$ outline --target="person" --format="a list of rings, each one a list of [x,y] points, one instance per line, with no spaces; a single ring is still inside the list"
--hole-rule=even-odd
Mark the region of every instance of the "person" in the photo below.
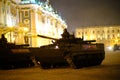
[[[7,44],[7,40],[4,35],[3,33],[2,36],[0,40],[0,44],[1,46],[5,46]]]
[[[70,35],[68,31],[66,30],[68,29],[64,29],[64,31],[62,35],[62,38],[67,39],[69,39]]]

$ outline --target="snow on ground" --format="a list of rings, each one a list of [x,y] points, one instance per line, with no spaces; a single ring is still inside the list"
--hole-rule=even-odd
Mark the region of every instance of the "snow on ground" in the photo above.
[[[78,69],[72,69],[68,67],[69,68],[64,68],[48,69],[41,69],[40,67],[24,68],[20,69],[6,70],[0,70],[0,80],[119,80],[120,78],[120,52],[106,52],[106,56],[105,59],[101,65],[99,66],[86,67]]]

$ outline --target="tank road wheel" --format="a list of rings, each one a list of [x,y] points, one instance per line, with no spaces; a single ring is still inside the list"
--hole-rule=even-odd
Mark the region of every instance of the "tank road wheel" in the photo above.
[[[101,64],[103,60],[101,57],[102,56],[98,56],[96,65],[101,65]]]
[[[51,67],[51,65],[47,63],[41,62],[40,64],[43,69],[47,69]]]
[[[25,65],[25,67],[33,67],[35,64],[34,63],[30,61],[31,62],[29,62],[23,65]]]
[[[99,59],[96,65],[101,65],[102,61],[102,60]]]
[[[74,63],[76,66],[76,68],[82,68],[84,65],[85,64],[84,59],[84,55],[77,55],[73,56]]]

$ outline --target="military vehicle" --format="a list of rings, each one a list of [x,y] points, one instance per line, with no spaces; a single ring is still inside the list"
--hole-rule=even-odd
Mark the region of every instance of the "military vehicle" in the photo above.
[[[13,43],[8,43],[4,37],[4,35],[1,36],[3,36],[0,40],[0,69],[10,69],[14,68],[27,67],[34,66],[34,64],[31,58],[31,53],[30,50],[25,46],[29,46],[27,45],[17,45]]]
[[[115,44],[113,48],[114,51],[120,50],[120,44]]]
[[[68,65],[72,67],[73,68],[78,68],[88,66],[100,65],[104,59],[105,57],[104,44],[100,43],[95,43],[95,40],[88,40],[84,41],[83,38],[75,38],[74,35],[71,35],[65,30],[63,34],[62,33],[62,38],[58,39],[53,38],[41,35],[37,35],[40,37],[50,39],[52,39],[56,41],[52,44],[44,46],[42,46],[39,48],[33,49],[33,48],[31,49],[32,53],[34,53],[36,61],[40,64],[42,68],[48,68],[61,66]]]

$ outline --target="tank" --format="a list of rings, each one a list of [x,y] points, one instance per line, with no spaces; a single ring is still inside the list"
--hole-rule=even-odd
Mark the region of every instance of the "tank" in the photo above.
[[[29,45],[17,45],[13,43],[8,43],[3,34],[2,37],[0,40],[0,69],[11,69],[16,68],[27,67],[34,66],[34,64],[31,58],[31,53],[29,49],[26,47]]]
[[[30,49],[32,52],[35,58],[35,60],[37,64],[35,65],[40,65],[41,68],[45,69],[52,68],[65,67],[69,65],[66,60],[65,58],[64,60],[63,54],[64,52],[62,50],[53,48],[54,46],[53,45],[49,45],[49,47],[53,47],[51,48],[47,48],[48,46],[38,48],[32,48]]]
[[[114,51],[120,50],[120,44],[115,44],[113,48]]]
[[[51,39],[55,40],[55,43],[53,40],[53,44],[48,45],[44,46],[39,47],[41,48],[36,48],[36,50],[34,49],[30,50],[34,52],[36,61],[40,64],[42,68],[49,68],[53,67],[64,66],[68,65],[72,68],[76,68],[75,69],[88,66],[100,65],[104,59],[105,57],[104,44],[100,43],[96,43],[96,41],[94,40],[88,40],[84,41],[83,38],[75,38],[75,36],[74,35],[70,35],[67,31],[68,30],[64,30],[64,33],[62,34],[62,38],[58,39],[56,39],[49,37],[41,35],[37,35],[40,37],[44,38]]]

